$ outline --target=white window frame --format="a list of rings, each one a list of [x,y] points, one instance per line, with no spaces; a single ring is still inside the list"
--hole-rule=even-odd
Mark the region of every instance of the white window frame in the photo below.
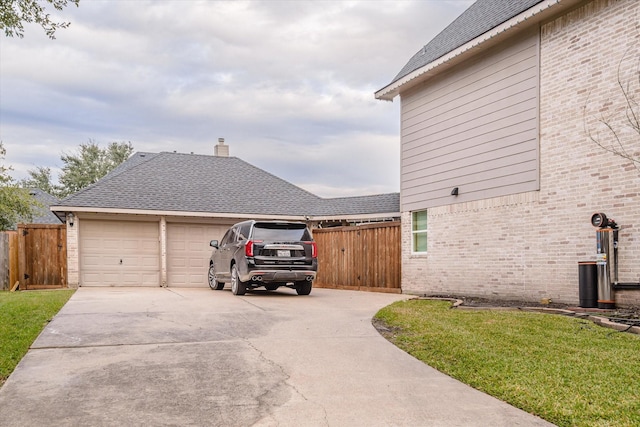
[[[426,216],[427,214],[427,210],[421,210],[419,211],[412,211],[411,214],[411,253],[419,255],[428,253],[426,248],[424,251],[416,251],[416,241],[415,237],[419,234],[424,234],[426,239],[428,235],[428,220],[424,229],[414,230],[414,222],[417,214],[422,213]]]

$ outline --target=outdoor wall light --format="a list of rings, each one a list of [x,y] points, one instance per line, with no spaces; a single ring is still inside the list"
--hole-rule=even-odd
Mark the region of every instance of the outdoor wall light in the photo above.
[[[67,216],[70,228],[71,227],[73,227],[74,223],[74,215],[73,213],[69,213]]]
[[[459,192],[459,188],[458,187],[454,187],[451,192],[450,194],[453,196],[458,196]]]

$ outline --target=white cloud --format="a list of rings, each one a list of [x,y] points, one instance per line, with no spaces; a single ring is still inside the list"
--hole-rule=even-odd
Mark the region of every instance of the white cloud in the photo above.
[[[409,58],[473,2],[469,1],[194,1],[190,0],[136,1],[94,0],[64,10],[62,19],[71,21],[70,28],[58,31],[56,41],[48,40],[37,26],[27,26],[24,39],[0,39],[0,137],[7,149],[6,163],[13,165],[17,179],[26,176],[26,170],[38,166],[59,167],[61,152],[70,151],[91,138],[104,144],[113,141],[131,141],[137,151],[174,151],[211,154],[218,137],[225,137],[233,155],[325,197],[399,191],[399,105],[375,100],[372,93],[389,83]]]

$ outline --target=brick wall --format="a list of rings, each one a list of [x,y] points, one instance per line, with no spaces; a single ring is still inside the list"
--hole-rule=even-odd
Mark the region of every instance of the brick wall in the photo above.
[[[74,219],[74,225],[71,227],[67,219],[67,280],[69,288],[78,288],[79,284],[79,247],[78,232],[80,219],[76,216]]]
[[[616,142],[597,122],[602,117],[619,129],[623,144],[635,144],[635,156],[640,157],[640,139],[637,134],[624,128],[626,122],[621,107],[624,102],[617,81],[619,63],[624,82],[638,71],[640,52],[640,3],[635,0],[606,1],[597,0],[541,26],[540,103],[540,191],[434,208],[428,211],[428,254],[411,255],[410,212],[402,214],[403,272],[402,288],[405,293],[424,294],[452,294],[535,300],[550,298],[558,302],[578,303],[578,261],[594,260],[595,232],[589,221],[593,212],[605,212],[622,226],[620,233],[620,282],[640,282],[640,172],[630,161],[606,152],[589,139],[584,125],[604,143]],[[640,304],[640,290],[616,292],[617,302],[622,305]],[[637,73],[634,94],[640,100]]]

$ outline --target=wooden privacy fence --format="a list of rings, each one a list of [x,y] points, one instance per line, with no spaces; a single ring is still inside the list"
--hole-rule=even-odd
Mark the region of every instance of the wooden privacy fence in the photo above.
[[[314,286],[320,287],[397,293],[401,293],[401,255],[400,222],[387,222],[348,227],[341,227],[313,230],[313,234],[318,246],[318,274]]]
[[[17,232],[13,231],[0,233],[0,289],[11,289],[18,281],[20,290],[62,288],[67,287],[67,263],[66,228],[64,224],[57,225],[49,224],[19,224]]]

